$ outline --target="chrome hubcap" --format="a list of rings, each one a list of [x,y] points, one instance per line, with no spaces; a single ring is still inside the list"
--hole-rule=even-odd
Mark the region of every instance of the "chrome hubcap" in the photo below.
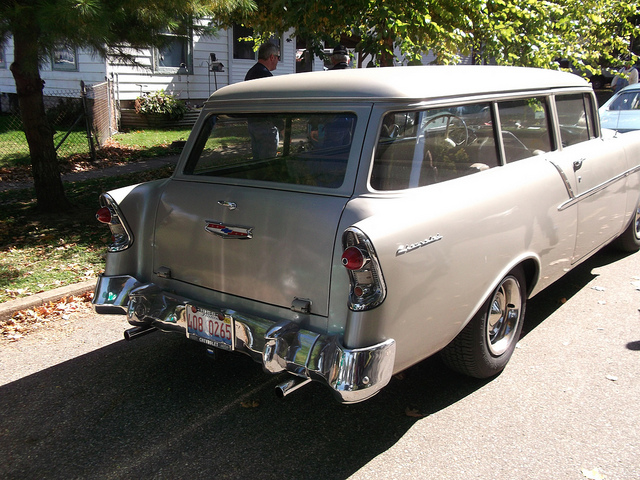
[[[486,332],[486,338],[488,347],[492,355],[499,356],[505,352],[513,342],[521,316],[522,301],[519,284],[516,278],[510,276],[504,279],[496,291],[490,303]]]
[[[635,220],[634,218],[635,226],[635,235],[636,239],[640,239],[640,206],[638,206],[635,213]]]

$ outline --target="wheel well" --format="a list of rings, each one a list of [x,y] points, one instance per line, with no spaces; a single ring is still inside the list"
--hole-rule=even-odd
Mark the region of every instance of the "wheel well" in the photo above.
[[[533,259],[526,259],[518,266],[522,268],[525,277],[526,283],[527,295],[530,295],[534,287],[538,280],[539,276],[539,266],[537,262]]]

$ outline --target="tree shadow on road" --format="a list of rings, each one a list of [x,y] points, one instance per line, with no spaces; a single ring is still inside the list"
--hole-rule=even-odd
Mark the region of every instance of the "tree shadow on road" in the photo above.
[[[279,480],[291,478],[322,479],[345,478],[397,442],[422,415],[432,414],[467,396],[485,383],[450,373],[435,357],[405,371],[403,380],[396,378],[377,396],[366,402],[353,405],[339,405],[325,386],[312,384],[281,400],[275,398],[273,388],[283,378],[268,376],[247,356],[226,354],[214,361],[207,358],[200,346],[181,337],[156,333],[132,342],[119,342],[0,387],[0,457],[0,478],[275,478]]]
[[[315,383],[277,401],[272,390],[284,377],[267,376],[249,357],[225,353],[213,362],[203,352],[202,346],[179,336],[156,333],[131,342],[118,342],[0,387],[0,478],[179,478],[344,479],[395,444],[422,416],[432,415],[482,388],[489,380],[472,379],[449,372],[435,355],[395,377],[376,397],[356,405],[338,405],[327,388]],[[560,306],[558,299],[571,297],[593,279],[592,268],[622,258],[616,254],[603,252],[533,299],[529,304],[528,333]]]

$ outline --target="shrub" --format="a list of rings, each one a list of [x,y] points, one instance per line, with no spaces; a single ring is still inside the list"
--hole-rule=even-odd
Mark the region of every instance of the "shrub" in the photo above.
[[[179,120],[183,118],[188,109],[184,102],[180,101],[174,96],[165,92],[163,89],[158,91],[144,94],[135,100],[135,112],[141,114],[157,114],[166,116],[172,120]]]

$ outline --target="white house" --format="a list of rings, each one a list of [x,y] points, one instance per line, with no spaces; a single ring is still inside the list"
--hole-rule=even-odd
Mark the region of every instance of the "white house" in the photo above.
[[[243,81],[245,74],[256,62],[256,54],[253,49],[253,43],[239,40],[252,33],[243,27],[237,26],[232,28],[218,31],[215,35],[196,35],[185,30],[185,34],[168,34],[168,46],[162,49],[152,48],[127,52],[134,56],[138,65],[134,66],[93,54],[87,51],[61,47],[47,62],[43,62],[40,73],[45,83],[44,95],[58,96],[62,90],[79,90],[80,80],[89,86],[108,80],[113,83],[114,97],[125,108],[142,93],[165,90],[194,106],[201,104],[216,89],[229,84]],[[296,73],[300,66],[297,56],[296,40],[287,32],[279,38],[271,39],[281,48],[281,60],[273,74],[280,75]],[[11,39],[0,46],[0,93],[3,97],[1,102],[6,106],[8,97],[16,92],[14,81],[9,67],[13,60],[13,44]],[[321,70],[324,66],[322,60],[315,57],[311,70]]]
[[[186,26],[183,33],[167,33],[167,46],[161,49],[152,48],[127,52],[135,58],[137,65],[126,64],[119,60],[100,56],[84,50],[76,50],[62,45],[48,60],[43,62],[40,73],[45,83],[44,96],[57,97],[78,96],[81,81],[90,86],[102,84],[107,81],[110,94],[109,111],[114,112],[122,119],[121,125],[132,126],[129,122],[136,121],[132,110],[134,100],[143,93],[165,90],[183,100],[193,107],[198,107],[217,89],[230,84],[243,81],[246,73],[257,61],[253,43],[241,40],[252,35],[252,30],[237,25],[229,29],[219,30],[215,35],[196,35]],[[324,60],[314,56],[311,62],[305,62],[302,54],[305,46],[288,32],[271,40],[280,46],[281,59],[273,75],[284,75],[310,70],[321,70],[325,67]],[[7,111],[16,101],[14,80],[9,68],[13,60],[13,44],[10,38],[4,45],[0,45],[0,111]],[[112,113],[108,121],[110,134],[118,127]],[[430,55],[423,60],[425,64],[434,58]],[[330,53],[333,45],[327,45],[325,52]],[[352,63],[354,67],[358,62],[356,57]]]

